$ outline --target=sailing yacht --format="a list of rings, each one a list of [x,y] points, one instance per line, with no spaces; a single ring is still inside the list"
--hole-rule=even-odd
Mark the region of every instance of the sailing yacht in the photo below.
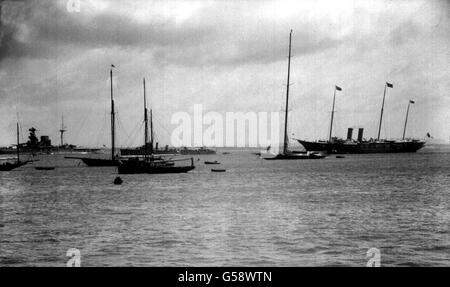
[[[129,158],[126,160],[123,159],[118,161],[118,174],[141,174],[145,173],[150,174],[179,173],[185,173],[195,168],[193,161],[193,158],[190,158],[190,165],[182,166],[176,166],[175,161],[184,161],[187,159],[182,159],[176,160],[172,159],[168,160],[164,159],[160,156],[155,156],[153,146],[153,123],[152,110],[150,110],[150,143],[148,140],[148,112],[146,102],[146,97],[145,78],[143,79],[144,97],[144,123],[145,127],[144,140],[144,158],[134,157]]]
[[[111,104],[111,157],[110,159],[79,157],[68,156],[64,158],[79,159],[83,161],[86,165],[95,167],[106,166],[118,166],[118,157],[115,153],[115,110],[113,92],[113,70],[112,70],[115,66],[111,64],[110,75],[110,82]]]
[[[284,139],[283,148],[282,152],[278,154],[274,157],[264,158],[266,160],[283,160],[306,159],[320,159],[325,157],[323,154],[314,152],[305,152],[307,153],[299,152],[295,152],[288,150],[288,145],[287,124],[288,118],[289,92],[290,80],[290,68],[291,52],[292,30],[290,31],[289,42],[288,68],[287,78],[286,91],[285,115],[284,130]]]
[[[10,171],[17,168],[22,166],[26,164],[31,161],[20,161],[20,152],[19,133],[19,123],[17,123],[17,155],[16,162],[7,162],[0,164],[0,171]]]

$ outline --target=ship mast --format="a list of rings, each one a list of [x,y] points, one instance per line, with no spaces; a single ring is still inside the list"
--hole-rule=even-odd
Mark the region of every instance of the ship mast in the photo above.
[[[393,88],[393,85],[387,82],[385,84],[383,98],[381,110],[380,119],[378,134],[377,138],[378,142],[380,140],[380,136],[382,121],[384,108],[385,98],[387,87],[392,88]]]
[[[153,147],[154,139],[153,126],[152,109],[150,109],[150,152],[153,156]]]
[[[289,46],[288,65],[287,82],[286,87],[287,85],[286,95],[285,114],[285,118],[284,135],[283,154],[287,154],[288,142],[287,131],[288,111],[289,96],[290,76],[290,70],[291,50],[292,28],[291,28],[289,39]]]
[[[110,85],[111,97],[111,158],[114,162],[115,158],[115,113],[114,108],[113,89],[113,73],[112,68],[116,67],[113,65],[111,65],[110,74],[110,79],[111,87]]]
[[[66,132],[67,131],[64,126],[64,116],[62,116],[62,123],[60,131],[59,129],[60,134],[61,148],[64,144],[64,135],[63,137],[64,132]]]
[[[144,97],[144,121],[145,125],[144,144],[144,157],[147,158],[148,152],[148,115],[146,101],[146,91],[145,78],[143,79]]]
[[[407,111],[405,121],[403,135],[402,140],[406,139],[405,138],[405,134],[407,125],[408,116],[411,102],[413,105],[414,103],[414,101],[413,100],[409,100],[407,108]]]
[[[17,132],[16,130],[17,140],[17,163],[21,162],[20,161],[20,150],[19,145],[20,147],[19,138],[19,123],[17,122],[16,126]]]
[[[335,107],[335,102],[336,92],[338,91],[342,91],[342,88],[341,88],[336,85],[335,86],[333,100],[332,111],[331,116],[330,131],[329,138],[329,142],[331,142],[332,138],[333,121],[334,117]]]

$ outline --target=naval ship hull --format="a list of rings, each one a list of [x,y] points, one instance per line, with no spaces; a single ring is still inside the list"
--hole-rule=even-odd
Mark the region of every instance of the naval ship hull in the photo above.
[[[425,142],[416,140],[408,141],[381,141],[359,142],[339,142],[335,143],[325,142],[312,142],[300,140],[296,140],[308,151],[324,151],[329,153],[340,154],[355,154],[378,153],[411,153],[416,152],[424,146]]]

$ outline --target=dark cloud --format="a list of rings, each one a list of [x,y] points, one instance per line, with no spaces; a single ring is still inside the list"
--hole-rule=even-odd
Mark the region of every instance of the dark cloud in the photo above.
[[[24,53],[26,49],[17,39],[19,32],[19,24],[25,20],[25,16],[28,12],[26,8],[25,1],[6,1],[0,0],[0,61],[9,55],[13,56],[19,54]]]
[[[255,31],[241,30],[245,25],[244,15],[234,15],[236,20],[230,28],[223,24],[231,21],[225,18],[211,19],[215,15],[220,15],[220,7],[211,8],[200,10],[194,21],[186,21],[180,25],[171,20],[157,20],[146,23],[142,23],[130,16],[107,10],[99,14],[89,15],[81,13],[69,13],[65,6],[53,1],[32,1],[18,6],[11,2],[6,2],[9,10],[15,10],[19,14],[16,19],[7,21],[4,25],[2,43],[0,50],[0,60],[10,57],[51,57],[65,49],[82,50],[100,48],[120,47],[126,49],[146,49],[154,53],[156,62],[188,66],[211,65],[240,65],[248,63],[268,63],[284,59],[286,55],[286,33],[275,31],[272,37],[260,33],[265,30],[269,30],[270,26],[261,26]],[[296,32],[294,43],[297,55],[313,53],[334,47],[340,43],[339,39],[317,33],[310,27],[303,27]],[[283,42],[283,45],[271,45],[271,41]],[[238,28],[236,23],[241,24]]]
[[[0,60],[10,57],[46,57],[54,55],[56,49],[67,47],[74,49],[85,49],[117,47],[142,49],[143,48],[175,46],[182,47],[196,45],[209,33],[209,28],[205,26],[192,26],[186,25],[179,27],[169,21],[143,24],[128,16],[115,13],[101,13],[94,16],[85,15],[81,13],[71,13],[66,10],[64,5],[60,5],[56,2],[44,0],[45,1],[32,1],[20,6],[13,2],[4,2],[5,10],[17,12],[17,18],[2,21],[2,44],[0,48]],[[19,40],[20,37],[26,37],[25,39]],[[27,35],[19,35],[24,32]]]

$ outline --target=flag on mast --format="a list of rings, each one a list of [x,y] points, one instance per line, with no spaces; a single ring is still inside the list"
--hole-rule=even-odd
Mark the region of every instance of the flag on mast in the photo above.
[[[393,88],[393,84],[386,82],[387,87],[392,88]]]
[[[415,101],[413,100],[408,101],[412,104],[415,104]]]
[[[342,88],[338,86],[335,86],[336,90],[338,91],[342,91]]]

